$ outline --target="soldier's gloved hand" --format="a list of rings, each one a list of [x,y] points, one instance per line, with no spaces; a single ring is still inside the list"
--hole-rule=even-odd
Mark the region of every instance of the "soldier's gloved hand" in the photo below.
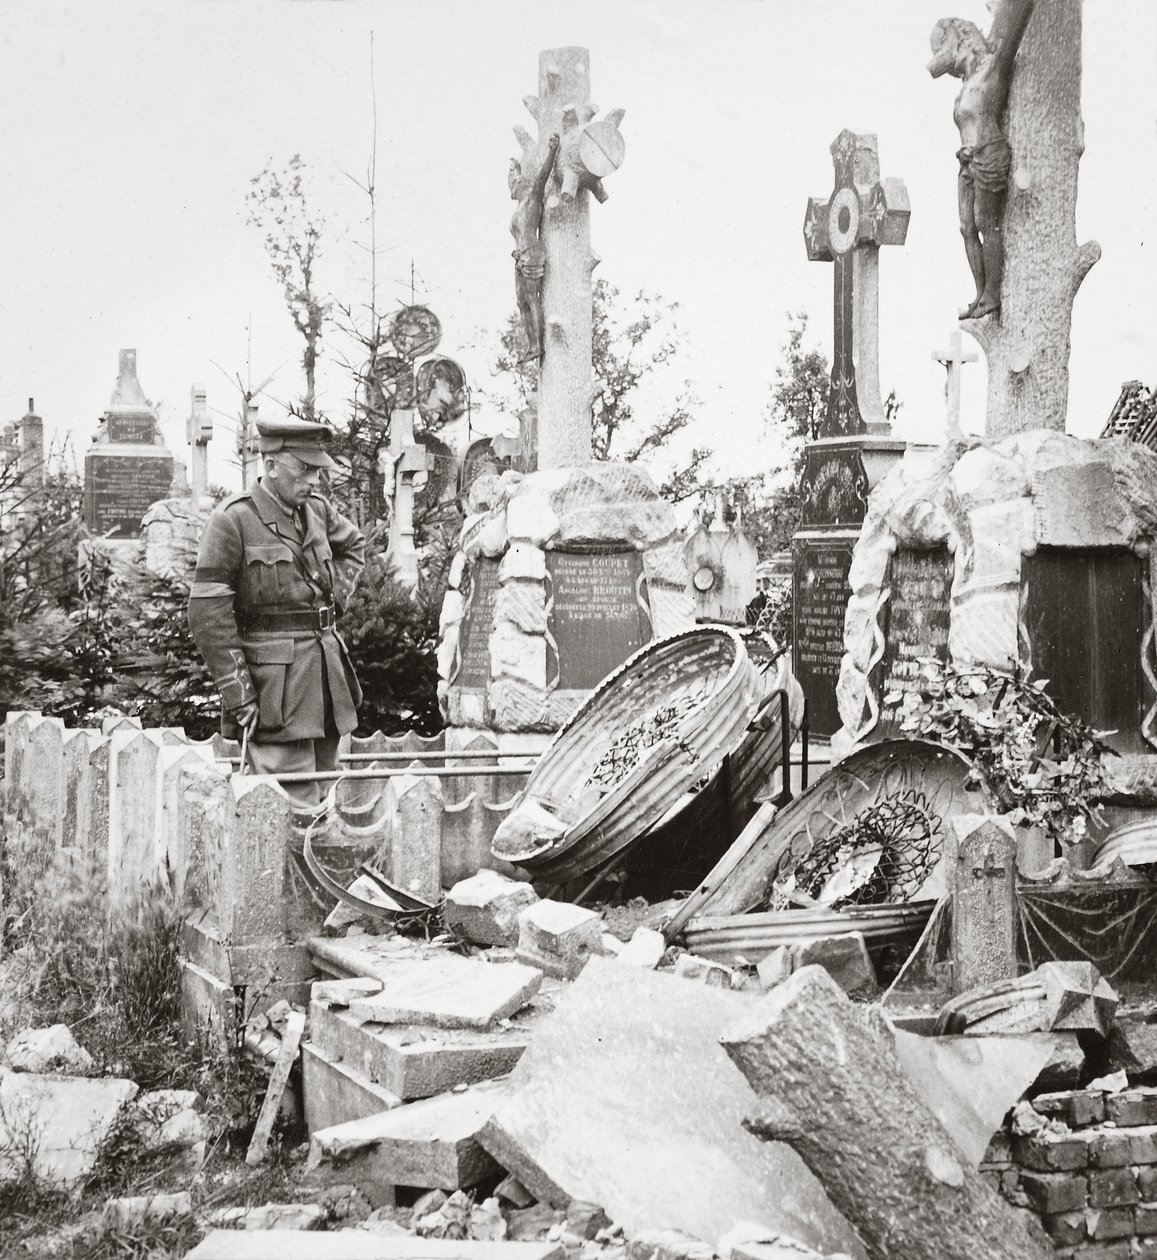
[[[252,737],[256,730],[258,724],[259,708],[257,700],[252,700],[231,710],[232,718],[248,737]]]

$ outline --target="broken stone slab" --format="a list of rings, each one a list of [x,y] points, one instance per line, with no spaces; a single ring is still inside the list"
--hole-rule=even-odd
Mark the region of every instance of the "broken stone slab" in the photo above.
[[[424,959],[399,960],[378,973],[383,985],[379,993],[350,1001],[349,1013],[364,1020],[393,1024],[428,1024],[439,1027],[485,1029],[514,1014],[534,996],[542,983],[542,971],[519,963],[492,963],[445,953]]]
[[[767,1228],[800,1238],[819,1249],[865,1256],[849,1225],[833,1208],[815,1178],[788,1146],[761,1144],[742,1128],[742,1120],[756,1105],[755,1097],[740,1074],[731,1070],[718,1041],[721,1034],[755,1000],[746,994],[686,984],[669,974],[645,971],[596,957],[561,997],[553,1014],[543,1022],[511,1077],[511,1094],[480,1133],[481,1144],[538,1199],[563,1208],[573,1199],[598,1204],[632,1236],[642,1230],[675,1228],[712,1243],[739,1219],[754,1219]]]
[[[0,1078],[0,1182],[21,1178],[29,1172],[48,1185],[68,1188],[92,1171],[102,1144],[124,1107],[134,1099],[139,1089],[133,1081],[116,1078],[89,1078],[6,1072]]]
[[[1147,1082],[1157,1078],[1157,1024],[1144,1023],[1133,1020],[1119,1019],[1115,1023],[1109,1038],[1110,1067],[1126,1071],[1130,1079]]]
[[[388,1025],[364,1020],[344,1009],[327,1008],[318,1002],[311,1005],[310,1020],[312,1044],[330,1059],[354,1067],[398,1097],[407,1101],[431,1096],[461,1084],[470,1084],[508,1074],[526,1049],[535,1026],[543,1019],[547,1008],[536,999],[510,1018],[491,1030],[444,1029],[423,1025]]]
[[[793,971],[811,964],[822,966],[853,1000],[868,1001],[879,995],[879,988],[875,968],[869,955],[862,932],[854,931],[803,942],[797,947]]]
[[[1052,1254],[1051,1244],[1038,1225],[1013,1208],[965,1161],[953,1141],[906,1076],[878,1019],[850,1000],[823,968],[809,965],[757,1001],[724,1035],[721,1043],[760,1099],[761,1107],[747,1123],[751,1131],[773,1141],[788,1141],[823,1183],[833,1203],[855,1227],[872,1257],[902,1256],[907,1260],[1044,1260]]]
[[[333,1059],[313,1044],[306,1042],[301,1047],[302,1092],[306,1127],[310,1133],[378,1113],[402,1105],[402,1100],[353,1066]]]
[[[50,1074],[55,1073],[74,1076],[86,1076],[94,1070],[95,1064],[90,1054],[77,1043],[67,1025],[60,1023],[43,1028],[25,1029],[10,1039],[5,1048],[5,1056],[8,1065],[13,1071]]]
[[[356,977],[338,980],[320,981],[314,983],[311,988],[311,1012],[315,1003],[323,1009],[348,1008],[350,1001],[357,997],[369,996],[380,991],[382,981],[369,977]]]
[[[708,987],[728,989],[732,987],[735,972],[724,964],[712,961],[690,953],[683,953],[676,959],[674,974],[679,978],[699,981]]]
[[[270,1260],[271,1256],[279,1260],[567,1260],[561,1243],[548,1241],[528,1242],[460,1240],[377,1235],[367,1230],[346,1229],[324,1232],[308,1232],[283,1229],[270,1230],[261,1236],[217,1229],[211,1230],[199,1244],[186,1254],[186,1260]]]
[[[1005,980],[971,989],[945,1003],[937,1016],[936,1035],[948,1033],[974,1035],[1007,1034],[1054,1030],[1091,1031],[1105,1037],[1109,1034],[1118,1000],[1115,992],[1091,963],[1080,961],[1056,961],[1043,964],[1034,971],[1013,980]]]
[[[712,1260],[716,1253],[714,1246],[680,1231],[668,1229],[644,1231],[632,1237],[627,1246],[627,1254],[630,1260]]]
[[[192,1212],[192,1199],[188,1190],[170,1193],[121,1197],[107,1200],[102,1212],[102,1222],[108,1230],[133,1231],[145,1225],[191,1216]]]
[[[602,918],[595,911],[569,903],[543,900],[528,906],[518,917],[519,931],[516,957],[554,977],[572,979],[577,976],[591,956],[602,953]]]
[[[311,1133],[307,1172],[326,1164],[339,1168],[356,1163],[360,1177],[373,1177],[388,1184],[452,1190],[475,1185],[499,1170],[494,1161],[477,1143],[476,1134],[506,1094],[505,1082],[487,1082],[461,1091],[413,1102],[386,1112]]]
[[[758,962],[756,969],[761,989],[768,990],[785,981],[796,969],[796,949],[792,946],[778,946]]]
[[[630,940],[617,951],[617,962],[650,970],[658,966],[666,949],[666,942],[662,933],[654,929],[641,926],[635,930]]]
[[[750,1222],[740,1222],[719,1241],[718,1253],[722,1260],[846,1260],[846,1257],[836,1256],[825,1257],[797,1240],[772,1233]]]
[[[234,1206],[219,1208],[208,1214],[207,1223],[212,1227],[248,1231],[304,1232],[317,1230],[327,1217],[326,1209],[319,1205],[311,1203],[269,1203],[261,1206]],[[271,1255],[280,1253],[267,1252]]]
[[[945,1128],[973,1169],[980,1165],[993,1134],[1000,1128],[1004,1117],[1034,1081],[1054,1053],[1057,1034],[1039,1033],[1013,1037],[927,1037],[895,1029],[892,1034],[896,1056],[926,1105]]]
[[[531,885],[512,880],[494,870],[482,869],[472,876],[455,884],[447,893],[444,906],[444,917],[447,927],[457,935],[475,944],[515,947],[519,940],[519,915],[528,906],[539,899]]]

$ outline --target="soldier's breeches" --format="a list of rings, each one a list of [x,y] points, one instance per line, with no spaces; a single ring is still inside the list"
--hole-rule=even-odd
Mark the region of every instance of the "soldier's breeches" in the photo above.
[[[339,735],[320,739],[306,739],[281,743],[248,743],[249,767],[253,773],[277,776],[294,773],[307,773],[336,770],[338,761]],[[317,782],[287,782],[282,784],[290,799],[294,811],[298,813],[314,813],[333,786],[332,780]]]

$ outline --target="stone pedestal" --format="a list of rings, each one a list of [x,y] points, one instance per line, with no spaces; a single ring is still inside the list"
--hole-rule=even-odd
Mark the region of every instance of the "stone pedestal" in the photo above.
[[[586,467],[479,477],[470,488],[469,509],[442,612],[438,653],[440,697],[450,725],[508,732],[549,732],[559,728],[607,674],[648,641],[691,627],[695,621],[675,513],[639,467],[597,462]]]

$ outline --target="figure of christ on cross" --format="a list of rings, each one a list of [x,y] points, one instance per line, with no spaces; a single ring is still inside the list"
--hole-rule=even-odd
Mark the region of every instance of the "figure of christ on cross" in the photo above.
[[[1014,60],[1036,0],[1000,0],[995,10],[992,30],[989,39],[970,21],[955,18],[939,20],[930,35],[933,54],[927,68],[934,79],[946,73],[964,80],[954,107],[954,119],[960,134],[958,193],[960,224],[967,259],[976,285],[976,296],[960,318],[980,318],[1000,310],[1004,260],[1002,225],[1012,153],[1001,124],[1008,99]]]
[[[540,233],[544,210],[546,185],[555,164],[560,145],[560,137],[554,134],[549,142],[547,155],[534,181],[524,174],[518,161],[512,162],[508,181],[512,198],[519,202],[512,217],[510,230],[517,246],[512,254],[515,261],[516,298],[527,342],[527,361],[541,361],[544,351],[543,284],[545,274],[546,252]]]

